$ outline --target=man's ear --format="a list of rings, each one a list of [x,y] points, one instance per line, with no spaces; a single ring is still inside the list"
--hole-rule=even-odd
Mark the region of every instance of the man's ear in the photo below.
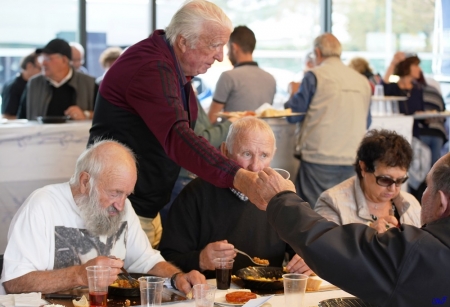
[[[232,48],[233,49],[231,49],[234,54],[236,54],[237,51],[238,53],[241,49],[239,45],[233,42],[231,44]]]
[[[178,36],[176,40],[176,43],[178,47],[183,53],[186,52],[187,48],[187,41],[183,36],[179,35]]]
[[[440,218],[450,215],[450,213],[449,200],[447,196],[443,191],[439,190],[440,205],[439,205],[437,213],[436,213],[439,217]]]
[[[224,155],[226,157],[228,156],[228,152],[227,147],[225,142],[222,142],[221,146],[220,144],[220,150],[223,156]]]
[[[81,172],[80,176],[79,177],[79,183],[80,191],[83,195],[84,194],[87,192],[85,191],[89,191],[89,183],[90,177],[89,173],[85,172]]]

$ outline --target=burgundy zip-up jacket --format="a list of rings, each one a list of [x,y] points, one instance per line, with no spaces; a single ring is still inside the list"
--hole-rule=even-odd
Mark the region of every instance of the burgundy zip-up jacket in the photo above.
[[[96,139],[113,139],[129,146],[137,156],[138,164],[138,177],[134,192],[129,198],[137,214],[152,219],[168,201],[181,166],[218,187],[232,187],[234,177],[240,166],[233,161],[226,158],[203,138],[195,135],[193,129],[198,112],[196,98],[190,82],[183,74],[172,48],[167,41],[163,30],[156,30],[150,37],[128,48],[110,68],[102,81],[96,103],[92,127],[90,131],[89,144],[93,143]]]

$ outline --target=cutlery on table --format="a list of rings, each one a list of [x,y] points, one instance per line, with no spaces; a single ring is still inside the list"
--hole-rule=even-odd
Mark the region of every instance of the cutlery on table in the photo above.
[[[123,273],[119,274],[119,278],[121,278],[121,276],[125,277],[130,283],[131,286],[137,288],[139,287],[139,281],[131,276],[124,267],[122,267],[120,268]],[[108,258],[115,259],[121,260],[120,259],[112,255],[109,255]]]
[[[235,248],[235,252],[239,253],[246,256],[255,264],[261,266],[268,266],[269,264],[270,263],[264,264],[254,261],[256,260],[246,253]]]
[[[50,294],[45,294],[45,299],[74,299],[78,300],[81,299],[81,296],[79,295],[66,294],[58,293],[48,293]]]

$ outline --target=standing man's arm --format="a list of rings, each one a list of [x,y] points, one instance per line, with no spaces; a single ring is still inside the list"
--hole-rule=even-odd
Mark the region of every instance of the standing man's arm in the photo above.
[[[208,114],[209,119],[212,124],[216,123],[218,117],[217,113],[223,110],[225,104],[223,103],[218,102],[214,100],[213,100],[210,106]]]
[[[299,89],[297,92],[292,92],[289,100],[285,103],[284,108],[291,108],[293,112],[297,112],[306,113],[308,109],[316,90],[317,84],[317,80],[313,72],[310,71],[305,74]],[[293,123],[301,122],[304,118],[304,115],[299,116],[287,117],[288,122]]]

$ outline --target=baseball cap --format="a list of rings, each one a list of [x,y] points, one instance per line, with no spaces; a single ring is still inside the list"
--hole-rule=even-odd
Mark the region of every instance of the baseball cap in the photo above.
[[[50,41],[47,45],[42,48],[35,49],[37,54],[44,53],[49,54],[53,54],[57,53],[66,56],[70,61],[72,57],[71,53],[71,48],[67,42],[65,40],[56,38]]]

